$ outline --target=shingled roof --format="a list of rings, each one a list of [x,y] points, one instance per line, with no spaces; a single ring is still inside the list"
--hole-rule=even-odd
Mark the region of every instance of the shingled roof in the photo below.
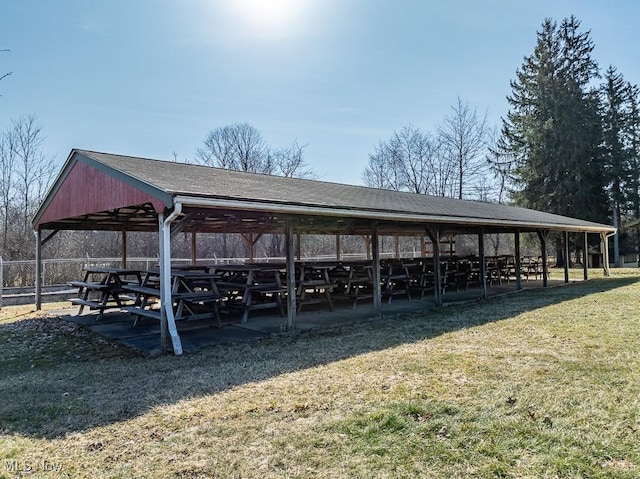
[[[288,178],[202,166],[74,149],[34,219],[35,228],[58,229],[150,229],[158,227],[154,216],[165,208],[172,209],[177,201],[192,209],[193,229],[214,230],[227,220],[239,227],[244,216],[267,229],[281,225],[284,217],[320,218],[324,221],[308,221],[308,225],[330,224],[333,229],[354,227],[354,221],[366,222],[376,220],[402,227],[437,223],[455,229],[487,227],[502,230],[536,230],[602,232],[615,232],[614,228],[610,226],[518,207],[393,191],[313,180]],[[129,226],[121,220],[125,215]]]

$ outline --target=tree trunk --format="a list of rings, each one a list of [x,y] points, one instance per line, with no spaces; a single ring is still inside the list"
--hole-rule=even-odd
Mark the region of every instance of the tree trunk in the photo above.
[[[613,237],[614,257],[614,261],[615,267],[622,267],[620,252],[619,239],[621,231],[620,230],[620,209],[618,205],[615,205],[613,212],[613,224],[616,229],[616,233]]]

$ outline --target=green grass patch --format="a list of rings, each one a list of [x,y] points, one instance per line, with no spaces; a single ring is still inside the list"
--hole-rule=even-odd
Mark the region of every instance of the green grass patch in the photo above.
[[[56,318],[23,316],[1,319],[0,382],[0,400],[0,462],[0,477],[261,477],[330,477],[539,478],[640,478],[640,302],[640,278],[635,270],[613,271],[614,277],[508,296],[370,323],[247,344],[221,346],[181,357],[141,357]],[[9,470],[11,465],[37,464],[31,473]],[[46,471],[45,464],[60,465],[59,472]]]

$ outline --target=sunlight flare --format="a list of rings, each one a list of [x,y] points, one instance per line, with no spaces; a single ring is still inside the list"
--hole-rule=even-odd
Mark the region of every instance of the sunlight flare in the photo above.
[[[309,0],[229,0],[228,7],[238,25],[243,29],[245,34],[250,36],[269,37],[280,37],[287,36],[300,30],[300,23]]]

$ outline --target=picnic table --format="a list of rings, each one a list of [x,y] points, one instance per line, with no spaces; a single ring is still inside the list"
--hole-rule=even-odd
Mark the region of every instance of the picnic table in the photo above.
[[[266,309],[278,309],[283,318],[284,314],[283,296],[286,292],[286,288],[282,282],[281,276],[284,266],[269,264],[232,264],[228,265],[217,265],[212,267],[213,273],[217,275],[215,283],[221,296],[225,297],[225,307],[239,309],[242,313],[241,322],[245,324],[251,311]]]
[[[344,268],[349,270],[349,275],[347,280],[346,291],[347,296],[353,301],[353,309],[356,309],[358,301],[364,299],[373,299],[373,268],[370,262],[362,261],[344,262],[343,264]]]
[[[219,293],[215,281],[218,275],[199,270],[187,269],[176,269],[171,271],[171,293],[174,316],[176,321],[212,318],[216,320],[218,326],[221,325],[218,305],[223,299]],[[134,326],[138,324],[139,319],[143,317],[160,320],[161,314],[159,309],[160,289],[160,273],[156,270],[144,272],[144,277],[139,285],[131,284],[124,288],[135,295],[134,304],[122,309],[135,316]]]
[[[390,304],[394,296],[401,295],[406,295],[408,300],[411,300],[411,296],[410,287],[411,279],[409,275],[408,268],[400,261],[384,261],[381,266],[382,295],[387,298],[387,302]]]
[[[78,289],[78,296],[70,300],[72,304],[79,305],[79,315],[87,307],[91,310],[99,310],[97,320],[102,319],[105,310],[122,308],[132,301],[131,297],[125,295],[127,286],[141,283],[141,271],[121,268],[97,267],[87,267],[82,281],[72,281],[67,284]]]
[[[297,272],[297,286],[296,290],[297,298],[297,309],[300,313],[304,304],[313,304],[327,301],[330,311],[333,311],[333,304],[331,296],[333,290],[338,286],[337,282],[330,279],[330,271],[336,268],[336,263],[299,263],[296,268]]]

